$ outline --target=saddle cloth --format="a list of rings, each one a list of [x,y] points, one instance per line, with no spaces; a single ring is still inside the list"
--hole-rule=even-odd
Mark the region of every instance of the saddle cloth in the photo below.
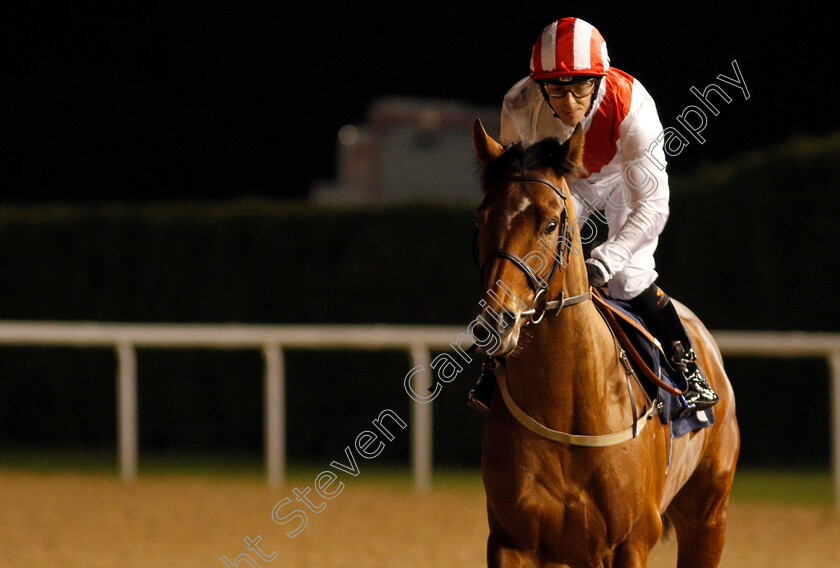
[[[599,300],[594,303],[602,313],[609,309],[616,317],[608,317],[605,313],[605,320],[614,330],[617,337],[625,350],[635,349],[641,360],[630,359],[638,374],[642,378],[641,382],[651,399],[657,399],[663,404],[658,416],[664,425],[670,423],[671,437],[676,438],[712,425],[714,421],[713,408],[700,411],[691,410],[686,412],[688,406],[683,396],[675,393],[682,391],[685,387],[685,382],[680,373],[672,370],[659,346],[651,342],[652,336],[641,319],[633,310],[629,303],[611,297],[594,289],[593,296]],[[679,384],[672,378],[671,373],[678,378]],[[624,338],[630,342],[630,346],[624,344]],[[639,365],[645,365],[647,370],[640,369]],[[659,378],[655,383],[651,377]],[[614,329],[617,324],[622,329]]]

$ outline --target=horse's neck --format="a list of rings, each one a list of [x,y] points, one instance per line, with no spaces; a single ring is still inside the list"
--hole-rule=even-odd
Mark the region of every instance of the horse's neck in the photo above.
[[[522,333],[527,333],[530,337],[524,338],[522,350],[516,357],[511,358],[511,362],[521,361],[531,369],[531,376],[537,375],[550,383],[553,390],[574,386],[574,379],[581,379],[580,370],[597,366],[615,352],[615,344],[609,330],[592,302],[587,301],[582,303],[564,308],[559,314],[548,313],[540,324],[528,328]]]
[[[507,361],[511,392],[520,404],[557,427],[564,427],[555,420],[559,416],[579,426],[582,420],[590,419],[598,421],[602,418],[596,408],[606,408],[616,364],[614,339],[591,300],[564,308],[557,314],[549,312],[538,325],[527,328],[526,333],[531,336],[523,339],[522,351]],[[567,297],[585,293],[588,288],[584,266],[582,262],[569,265],[566,281],[571,283],[562,290]],[[583,271],[582,277],[577,271]]]

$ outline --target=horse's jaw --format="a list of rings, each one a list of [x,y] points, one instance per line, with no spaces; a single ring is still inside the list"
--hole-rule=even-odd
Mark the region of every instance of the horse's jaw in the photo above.
[[[479,351],[490,357],[503,358],[507,357],[514,353],[518,347],[521,329],[522,325],[517,325],[506,329],[492,328],[488,331],[489,335],[482,341],[478,343],[479,347]]]

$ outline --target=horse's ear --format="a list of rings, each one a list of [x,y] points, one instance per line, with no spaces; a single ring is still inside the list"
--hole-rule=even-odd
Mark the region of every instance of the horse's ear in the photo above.
[[[583,161],[584,139],[584,132],[580,123],[578,123],[571,137],[567,142],[568,145],[567,158],[577,169],[581,166]]]
[[[481,165],[486,166],[497,159],[504,152],[504,148],[486,132],[479,118],[477,118],[474,124],[473,133],[473,139],[476,157]]]

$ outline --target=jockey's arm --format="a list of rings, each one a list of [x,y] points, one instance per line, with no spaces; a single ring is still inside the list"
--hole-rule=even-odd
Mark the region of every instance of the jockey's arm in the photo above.
[[[519,132],[513,119],[510,114],[510,110],[507,105],[503,105],[501,116],[501,123],[499,142],[506,147],[513,143],[522,139],[521,133]]]
[[[518,142],[525,141],[534,142],[529,139],[528,133],[523,131],[522,120],[521,115],[518,121],[514,116],[514,114],[520,115],[524,109],[529,108],[532,104],[533,97],[529,92],[532,86],[526,77],[516,83],[506,94],[503,101],[501,116],[501,125],[499,142],[505,147]]]
[[[623,174],[621,182],[613,191],[613,202],[626,201],[630,210],[623,225],[611,234],[607,240],[592,251],[590,255],[605,264],[612,275],[620,272],[631,257],[644,246],[656,240],[664,228],[669,214],[669,190],[665,154],[659,141],[663,130],[653,100],[638,80],[634,86],[633,98],[630,111],[620,127],[619,148],[622,154]]]

